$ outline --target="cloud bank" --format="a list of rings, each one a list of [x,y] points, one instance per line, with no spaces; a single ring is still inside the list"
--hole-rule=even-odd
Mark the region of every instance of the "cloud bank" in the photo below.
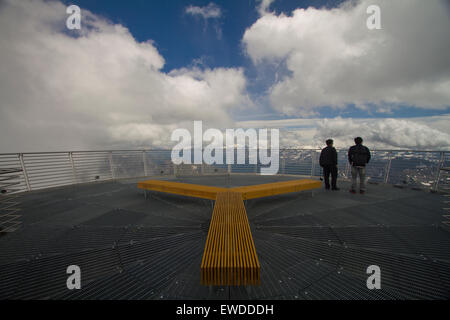
[[[330,138],[334,139],[336,148],[347,148],[355,143],[353,141],[356,136],[362,136],[366,144],[372,148],[381,149],[405,149],[428,150],[450,150],[450,115],[433,117],[400,119],[351,119],[347,118],[321,119],[296,119],[265,121],[248,121],[236,123],[238,125],[247,128],[255,127],[280,128],[280,143],[282,147],[305,148],[322,148],[326,140]]]
[[[244,127],[284,127],[280,137],[282,147],[321,147],[325,138],[334,138],[338,146],[345,147],[351,144],[355,135],[362,135],[369,146],[381,148],[450,149],[450,116],[421,119],[293,119],[287,120],[235,122],[232,117],[233,111],[244,107],[248,113],[257,111],[246,90],[247,81],[242,68],[182,68],[166,73],[162,71],[165,61],[152,41],[137,42],[126,28],[82,9],[82,30],[72,31],[66,29],[66,6],[56,1],[4,0],[0,6],[0,152],[11,152],[148,147],[168,147],[171,132],[177,128],[191,128],[194,120],[203,120],[205,127],[225,128]],[[426,3],[399,0],[394,2],[377,1],[382,8],[382,30],[370,32],[360,28],[360,22],[365,26],[365,1],[348,3],[336,9],[298,9],[291,16],[275,15],[268,10],[272,1],[262,1],[259,7],[262,16],[243,36],[247,52],[256,65],[285,62],[287,73],[270,89],[270,98],[275,109],[282,113],[297,115],[313,114],[322,104],[339,108],[351,101],[364,108],[385,108],[395,104],[408,103],[423,108],[442,108],[450,101],[448,49],[450,45],[448,10],[437,0]]]
[[[263,15],[243,35],[243,43],[249,56],[256,65],[277,64],[285,64],[286,71],[282,76],[271,88],[269,93],[272,106],[275,110],[291,116],[313,116],[319,107],[328,106],[343,108],[350,104],[369,110],[387,111],[391,108],[406,105],[431,109],[445,109],[450,106],[450,60],[447,55],[450,45],[450,11],[444,0],[423,1],[419,0],[362,0],[358,1],[347,1],[337,8],[330,9],[322,8],[297,9],[289,16],[284,14],[276,15],[266,10],[269,1],[262,2],[260,11]],[[377,4],[381,9],[381,22],[382,30],[369,30],[366,26],[366,21],[369,16],[366,12],[367,6]]]
[[[245,92],[246,80],[242,70],[238,68],[196,69],[175,70],[168,74],[161,71],[164,64],[164,59],[151,41],[137,42],[126,28],[82,9],[82,30],[67,30],[65,24],[67,17],[65,4],[54,1],[21,1],[5,0],[0,6],[0,94],[1,98],[0,121],[0,152],[94,148],[149,146],[166,145],[172,130],[181,126],[189,127],[193,120],[202,119],[211,126],[222,127],[231,126],[233,122],[229,115],[230,110],[248,103]]]
[[[324,119],[318,123],[317,131],[315,138],[323,141],[329,137],[336,137],[342,144],[353,145],[353,139],[357,136],[363,136],[366,144],[368,143],[377,148],[392,148],[399,149],[403,148],[412,149],[430,150],[443,149],[450,150],[450,134],[441,131],[433,128],[425,124],[409,120],[401,119],[374,119],[358,121],[350,119],[336,118],[338,119]]]

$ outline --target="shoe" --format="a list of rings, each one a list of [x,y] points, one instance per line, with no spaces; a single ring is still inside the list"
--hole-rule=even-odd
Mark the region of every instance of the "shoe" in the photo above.
[[[330,190],[330,187],[325,187],[325,190]]]
[[[355,194],[356,194],[356,191],[354,190],[350,190],[350,193]]]
[[[338,191],[341,189],[336,187],[331,189],[334,191]]]
[[[364,190],[360,190],[360,194],[364,194],[366,192]]]

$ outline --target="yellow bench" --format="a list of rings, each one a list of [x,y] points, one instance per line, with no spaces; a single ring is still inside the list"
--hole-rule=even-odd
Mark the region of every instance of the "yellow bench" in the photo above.
[[[201,283],[204,285],[234,286],[243,285],[260,285],[260,267],[251,233],[245,208],[241,194],[230,191],[218,192],[215,204],[203,256],[201,267]]]
[[[286,181],[264,184],[248,186],[237,187],[230,189],[234,191],[242,193],[243,199],[245,200],[258,198],[276,195],[282,194],[316,189],[321,187],[321,182],[316,180],[306,179],[301,180],[296,180]]]
[[[146,190],[156,191],[187,196],[213,200],[215,200],[218,192],[223,192],[229,190],[226,188],[215,187],[200,185],[183,183],[167,181],[155,180],[146,180],[138,183],[138,188]]]
[[[137,187],[146,190],[157,191],[206,199],[215,200],[218,193],[221,192],[232,191],[242,193],[244,200],[252,199],[300,191],[311,190],[321,187],[321,182],[316,180],[308,179],[304,179],[300,180],[294,180],[257,185],[228,188],[215,187],[209,186],[183,183],[177,182],[157,180],[150,180],[139,182]]]
[[[320,181],[308,179],[303,179],[232,188],[223,188],[167,181],[149,180],[138,183],[138,187],[142,189],[169,193],[212,200],[216,200],[205,247],[201,267],[201,284],[206,285],[260,285],[260,267],[251,233],[243,200],[251,199],[307,190],[311,190],[322,187]]]

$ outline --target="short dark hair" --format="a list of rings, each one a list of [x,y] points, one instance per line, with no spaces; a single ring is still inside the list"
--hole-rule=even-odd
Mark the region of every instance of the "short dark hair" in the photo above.
[[[332,139],[328,139],[327,141],[326,139],[326,144],[328,145],[332,145],[334,141]]]
[[[354,140],[356,144],[361,144],[363,141],[364,140],[360,137],[356,137]]]

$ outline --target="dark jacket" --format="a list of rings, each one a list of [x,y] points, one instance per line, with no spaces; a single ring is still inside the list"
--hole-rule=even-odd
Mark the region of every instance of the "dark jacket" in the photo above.
[[[336,166],[338,162],[337,161],[337,152],[335,148],[333,147],[328,146],[323,149],[322,150],[320,156],[319,163],[321,167],[328,166]]]
[[[371,155],[369,149],[361,144],[360,144],[350,147],[350,148],[348,152],[348,159],[351,165],[354,166],[362,166],[364,167],[370,161],[371,157]]]

